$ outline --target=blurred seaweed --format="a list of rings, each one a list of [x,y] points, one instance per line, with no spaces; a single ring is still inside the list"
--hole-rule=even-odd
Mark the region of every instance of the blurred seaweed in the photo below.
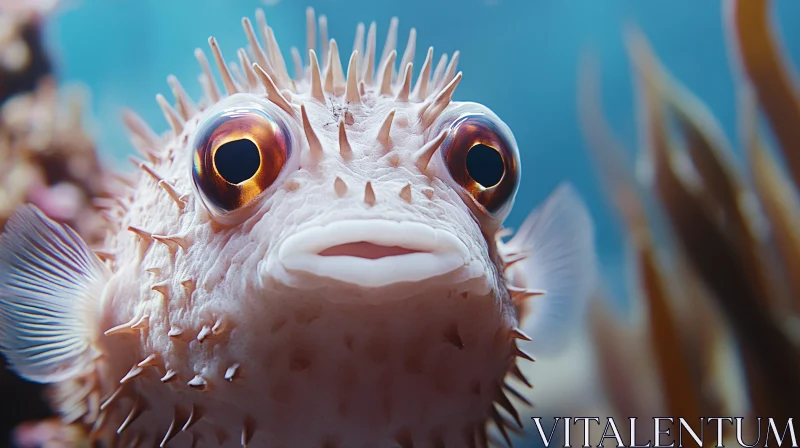
[[[55,219],[69,224],[89,242],[96,243],[104,236],[106,225],[98,208],[107,200],[106,187],[109,183],[92,139],[83,120],[85,99],[80,89],[60,89],[52,72],[51,59],[42,44],[42,24],[44,16],[52,12],[56,5],[54,1],[0,0],[0,229],[16,208],[23,203],[33,203]],[[5,359],[0,359],[0,446],[11,446],[13,433],[14,445],[22,447],[77,447],[81,432],[76,426],[63,426],[50,410],[48,392],[43,386],[22,380],[5,367]]]
[[[639,109],[640,149],[634,164],[603,117],[597,61],[586,57],[581,72],[578,94],[582,128],[607,194],[625,229],[632,256],[633,318],[628,320],[612,313],[602,299],[594,301],[590,315],[590,333],[610,415],[621,417],[681,416],[691,423],[708,416],[737,415],[754,424],[756,415],[783,421],[796,416],[800,397],[800,323],[800,201],[800,99],[790,65],[781,49],[775,26],[769,21],[769,0],[728,0],[724,2],[733,66],[738,75],[739,139],[743,156],[739,158],[711,112],[661,65],[645,36],[635,28],[626,30],[626,40],[634,72]],[[775,145],[767,144],[767,132],[773,132]]]

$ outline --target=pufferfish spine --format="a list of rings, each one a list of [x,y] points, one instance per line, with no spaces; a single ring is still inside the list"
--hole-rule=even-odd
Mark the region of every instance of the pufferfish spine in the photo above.
[[[66,421],[84,421],[96,438],[112,446],[194,446],[455,447],[511,443],[511,434],[523,426],[517,405],[531,402],[518,388],[532,386],[518,362],[534,360],[522,347],[533,346],[535,355],[555,352],[573,329],[594,281],[593,231],[585,206],[570,187],[561,187],[504,243],[502,223],[513,204],[521,173],[518,149],[508,126],[485,106],[452,100],[463,74],[457,71],[458,53],[435,62],[429,47],[416,82],[412,82],[416,32],[412,29],[397,72],[397,19],[391,21],[384,49],[377,58],[376,25],[359,26],[345,74],[336,41],[327,37],[327,21],[309,9],[306,61],[293,49],[294,79],[262,11],[257,11],[256,28],[246,17],[242,23],[250,48],[237,51],[239,65],[226,64],[215,38],[208,41],[223,87],[219,87],[206,53],[196,49],[205,99],[194,103],[174,75],[167,78],[176,102],[156,96],[171,130],[160,137],[131,111],[123,117],[142,159],[131,158],[139,172],[132,180],[123,178],[119,206],[105,213],[111,229],[104,248],[93,253],[68,227],[57,224],[30,205],[18,210],[0,240],[0,348],[18,372],[35,381],[55,383],[57,403]],[[481,164],[466,161],[475,147]],[[317,53],[317,30],[323,44]]]

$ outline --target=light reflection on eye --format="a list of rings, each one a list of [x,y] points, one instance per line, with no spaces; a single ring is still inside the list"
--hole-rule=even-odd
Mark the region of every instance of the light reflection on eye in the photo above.
[[[211,118],[199,130],[194,150],[193,165],[193,180],[208,207],[221,214],[232,212],[250,203],[274,183],[290,156],[291,148],[288,130],[264,111],[256,108],[237,108],[222,112]]]
[[[519,181],[519,161],[511,140],[488,116],[481,114],[467,114],[454,121],[450,126],[451,130],[450,135],[442,146],[442,156],[453,179],[473,197],[475,201],[491,213],[498,211],[514,197]]]

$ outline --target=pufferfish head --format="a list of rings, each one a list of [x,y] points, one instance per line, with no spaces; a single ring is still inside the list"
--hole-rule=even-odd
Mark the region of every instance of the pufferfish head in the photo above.
[[[122,377],[151,352],[190,389],[203,388],[206,398],[219,394],[217,385],[234,365],[243,401],[254,395],[289,407],[294,415],[307,414],[309,406],[320,406],[353,426],[375,424],[385,429],[364,432],[355,439],[380,445],[413,416],[430,411],[433,420],[454,425],[446,434],[487,419],[489,406],[515,361],[516,310],[504,280],[495,238],[513,203],[520,179],[519,153],[512,132],[499,117],[483,105],[451,100],[463,74],[456,72],[457,57],[433,70],[433,50],[428,50],[417,81],[413,83],[413,36],[397,73],[396,22],[392,24],[383,55],[375,62],[375,29],[370,30],[364,51],[358,41],[344,73],[335,39],[323,43],[321,68],[314,48],[308,49],[308,61],[291,79],[270,30],[263,24],[269,52],[263,51],[247,20],[243,21],[252,52],[240,51],[239,77],[226,65],[215,40],[209,41],[225,89],[218,89],[210,72],[205,73],[208,103],[198,109],[177,87],[177,110],[158,97],[174,131],[151,146],[141,180],[120,230],[130,227],[165,236],[151,243],[121,230],[116,243],[126,248],[128,256],[114,259],[121,272],[108,290],[103,327],[129,326],[147,315],[149,332],[129,348],[141,353],[109,376]],[[312,446],[315,440],[286,435],[274,407],[257,402],[252,406],[242,405],[235,422],[253,419],[257,426],[295,446]],[[447,395],[463,388],[466,399],[429,402],[428,394],[438,389]],[[179,337],[193,341],[185,351],[173,349]],[[344,386],[353,374],[363,386]],[[316,397],[303,385],[315,384],[321,392]],[[109,351],[118,348],[117,340],[110,340]],[[487,392],[465,394],[469,387]],[[368,398],[380,389],[380,400]],[[325,425],[317,431],[337,432]],[[167,408],[180,404],[173,398]]]
[[[0,346],[17,371],[33,380],[56,383],[62,413],[91,425],[97,437],[111,442],[190,446],[360,446],[485,446],[491,424],[508,441],[507,429],[521,424],[515,402],[528,402],[513,383],[529,385],[516,362],[531,359],[517,344],[527,340],[543,348],[564,335],[565,323],[578,314],[592,282],[591,224],[582,204],[568,188],[561,188],[505,243],[502,223],[513,205],[521,174],[519,152],[511,129],[485,105],[452,100],[463,74],[456,71],[458,52],[434,65],[430,47],[414,83],[415,33],[412,29],[397,72],[397,19],[392,20],[381,57],[376,57],[376,27],[360,25],[345,74],[335,39],[328,40],[326,21],[309,10],[307,61],[295,50],[293,78],[262,12],[257,15],[261,41],[248,18],[242,21],[250,48],[238,50],[239,64],[227,64],[215,39],[208,40],[223,84],[221,90],[203,50],[196,50],[205,98],[197,105],[173,76],[168,78],[177,104],[156,96],[172,130],[159,136],[131,112],[125,116],[134,144],[147,160],[133,159],[139,170],[105,213],[111,228],[104,248],[92,254],[78,236],[29,207],[17,213],[0,242],[0,322],[10,329],[0,336]],[[520,329],[520,317],[534,316],[531,338]],[[317,30],[322,37],[320,66],[315,42]],[[49,327],[45,344],[37,331]]]
[[[212,224],[218,229],[210,237],[227,239],[225,247],[254,254],[259,261],[250,281],[266,289],[280,287],[330,291],[328,299],[360,302],[398,300],[434,285],[480,287],[484,292],[499,288],[493,237],[511,207],[519,183],[520,167],[518,151],[511,131],[491,110],[479,104],[451,102],[451,96],[462,74],[442,75],[427,87],[423,85],[431,66],[430,52],[415,92],[410,94],[411,62],[407,64],[404,79],[395,76],[393,49],[381,63],[382,81],[376,86],[365,74],[360,77],[358,50],[354,50],[346,78],[340,73],[343,85],[336,84],[336,46],[332,40],[325,84],[313,61],[308,79],[288,81],[282,92],[271,76],[256,65],[254,69],[262,82],[253,86],[232,84],[231,93],[186,123],[177,139],[186,142],[174,151],[185,159],[175,161],[197,199],[192,203],[199,225]]]
[[[413,83],[414,32],[401,62],[402,72],[395,71],[397,22],[393,20],[382,57],[375,62],[375,28],[371,26],[364,52],[362,27],[345,74],[335,39],[322,43],[323,68],[313,47],[308,49],[308,65],[296,60],[295,78],[290,77],[271,31],[264,31],[266,52],[247,19],[242,22],[250,41],[250,51],[240,50],[240,66],[227,66],[214,38],[209,40],[225,90],[220,92],[205,56],[198,49],[208,104],[197,109],[174,78],[170,78],[177,98],[177,110],[158,97],[174,133],[149,144],[140,196],[147,199],[145,222],[130,223],[151,233],[181,235],[201,255],[188,274],[211,292],[194,291],[196,303],[219,302],[223,309],[238,306],[228,296],[251,296],[250,289],[275,296],[306,293],[323,297],[326,301],[363,304],[397,301],[436,288],[454,296],[466,292],[492,295],[498,307],[510,305],[502,284],[495,238],[514,201],[521,173],[518,149],[512,133],[501,119],[484,105],[451,100],[462,75],[456,72],[457,53],[448,65],[446,56],[433,71],[433,49],[428,50],[417,81]],[[177,192],[178,208],[163,189],[165,182]],[[171,225],[154,233],[151,222]],[[150,266],[169,271],[173,266]]]

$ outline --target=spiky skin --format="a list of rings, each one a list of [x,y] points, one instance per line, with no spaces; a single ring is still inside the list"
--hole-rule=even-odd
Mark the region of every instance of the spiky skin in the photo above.
[[[258,66],[241,79],[226,82],[229,94],[215,100],[217,86],[208,84],[206,103],[197,112],[179,92],[178,113],[160,100],[174,131],[158,138],[131,120],[136,142],[149,160],[140,162],[129,193],[114,212],[104,251],[112,276],[102,295],[100,320],[92,322],[98,356],[85,376],[58,385],[64,414],[93,426],[95,436],[113,446],[219,446],[296,447],[487,446],[486,423],[493,420],[504,430],[509,424],[494,403],[515,412],[503,392],[507,373],[517,371],[517,312],[502,273],[504,264],[494,238],[501,225],[493,218],[477,216],[461,194],[437,176],[430,145],[438,116],[464,104],[450,102],[449,93],[460,78],[453,67],[427,80],[433,71],[430,56],[420,82],[408,93],[403,75],[382,84],[384,60],[396,56],[387,50],[374,77],[358,69],[359,56],[348,78],[340,70],[335,47],[323,50],[334,63],[323,66],[319,85],[314,85],[315,67],[305,66],[301,77],[292,81],[272,45],[261,43],[271,51],[263,57],[251,47],[250,58],[270,67],[260,74]],[[456,236],[469,251],[469,264],[460,275],[377,289],[361,288],[310,277],[290,282],[275,267],[276,253],[289,236],[323,223],[374,218],[421,223]],[[215,109],[252,100],[288,119],[298,166],[281,177],[236,226],[219,223],[204,207],[190,176],[196,131]],[[266,96],[273,82],[280,90]]]

